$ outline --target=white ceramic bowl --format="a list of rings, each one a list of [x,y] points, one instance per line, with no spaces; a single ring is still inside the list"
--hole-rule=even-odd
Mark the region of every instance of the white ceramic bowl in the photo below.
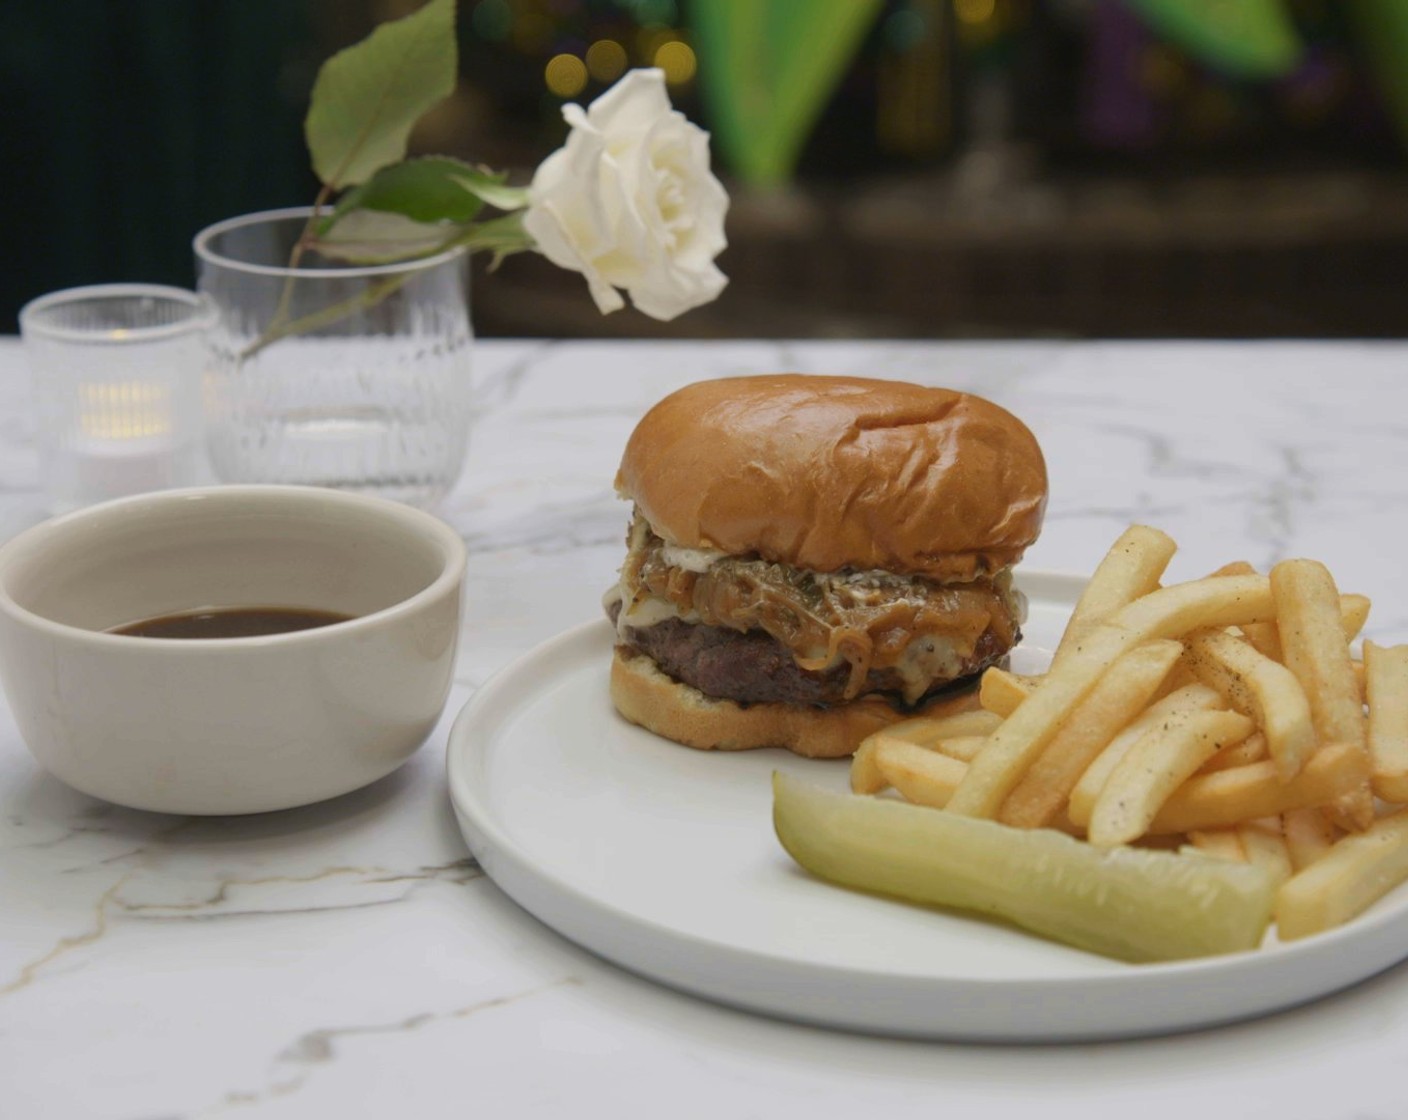
[[[130,807],[186,814],[251,813],[307,804],[359,788],[393,771],[416,750],[432,730],[448,696],[457,644],[465,549],[456,532],[432,516],[392,502],[329,490],[278,486],[230,486],[162,492],[106,503],[35,526],[0,548],[0,676],[19,730],[36,759],[54,775],[81,791]],[[295,606],[353,615],[349,621],[300,632],[236,639],[158,639],[105,633],[128,622],[208,607]]]

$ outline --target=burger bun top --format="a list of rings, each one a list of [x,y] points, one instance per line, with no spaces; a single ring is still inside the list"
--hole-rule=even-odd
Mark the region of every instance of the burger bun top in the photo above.
[[[1015,564],[1040,531],[1047,498],[1046,466],[1034,436],[1018,418],[982,397],[947,389],[861,378],[782,374],[703,381],[686,386],[662,400],[644,416],[629,439],[616,480],[617,491],[634,501],[660,537],[677,546],[750,555],[818,572],[876,569],[946,581],[965,580]]]

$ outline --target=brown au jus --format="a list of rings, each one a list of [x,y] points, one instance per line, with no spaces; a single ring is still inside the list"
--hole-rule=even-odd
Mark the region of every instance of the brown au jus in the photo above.
[[[335,612],[305,608],[275,607],[238,607],[234,608],[205,608],[140,620],[112,628],[109,632],[128,636],[171,639],[221,639],[265,636],[313,629],[350,620],[353,616]]]

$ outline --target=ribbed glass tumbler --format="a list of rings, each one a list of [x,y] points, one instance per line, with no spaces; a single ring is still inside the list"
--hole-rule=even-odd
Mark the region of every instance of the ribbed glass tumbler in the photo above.
[[[352,267],[308,252],[291,268],[291,255],[310,218],[306,207],[247,215],[210,226],[195,238],[199,290],[213,303],[216,321],[208,333],[207,442],[211,466],[220,481],[318,485],[377,495],[423,507],[434,505],[454,484],[462,469],[470,427],[472,342],[467,255],[458,250],[410,262]]]

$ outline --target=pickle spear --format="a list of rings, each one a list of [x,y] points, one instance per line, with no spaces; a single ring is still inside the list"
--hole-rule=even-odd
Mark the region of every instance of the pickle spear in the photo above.
[[[1006,920],[1033,932],[1089,951],[1132,962],[1175,960],[1250,950],[1260,945],[1272,915],[1275,887],[1271,876],[1259,867],[1197,854],[1128,848],[1100,849],[1053,830],[1026,830],[894,800],[830,792],[774,772],[774,828],[783,846],[806,870],[835,883],[919,903],[956,908]]]

